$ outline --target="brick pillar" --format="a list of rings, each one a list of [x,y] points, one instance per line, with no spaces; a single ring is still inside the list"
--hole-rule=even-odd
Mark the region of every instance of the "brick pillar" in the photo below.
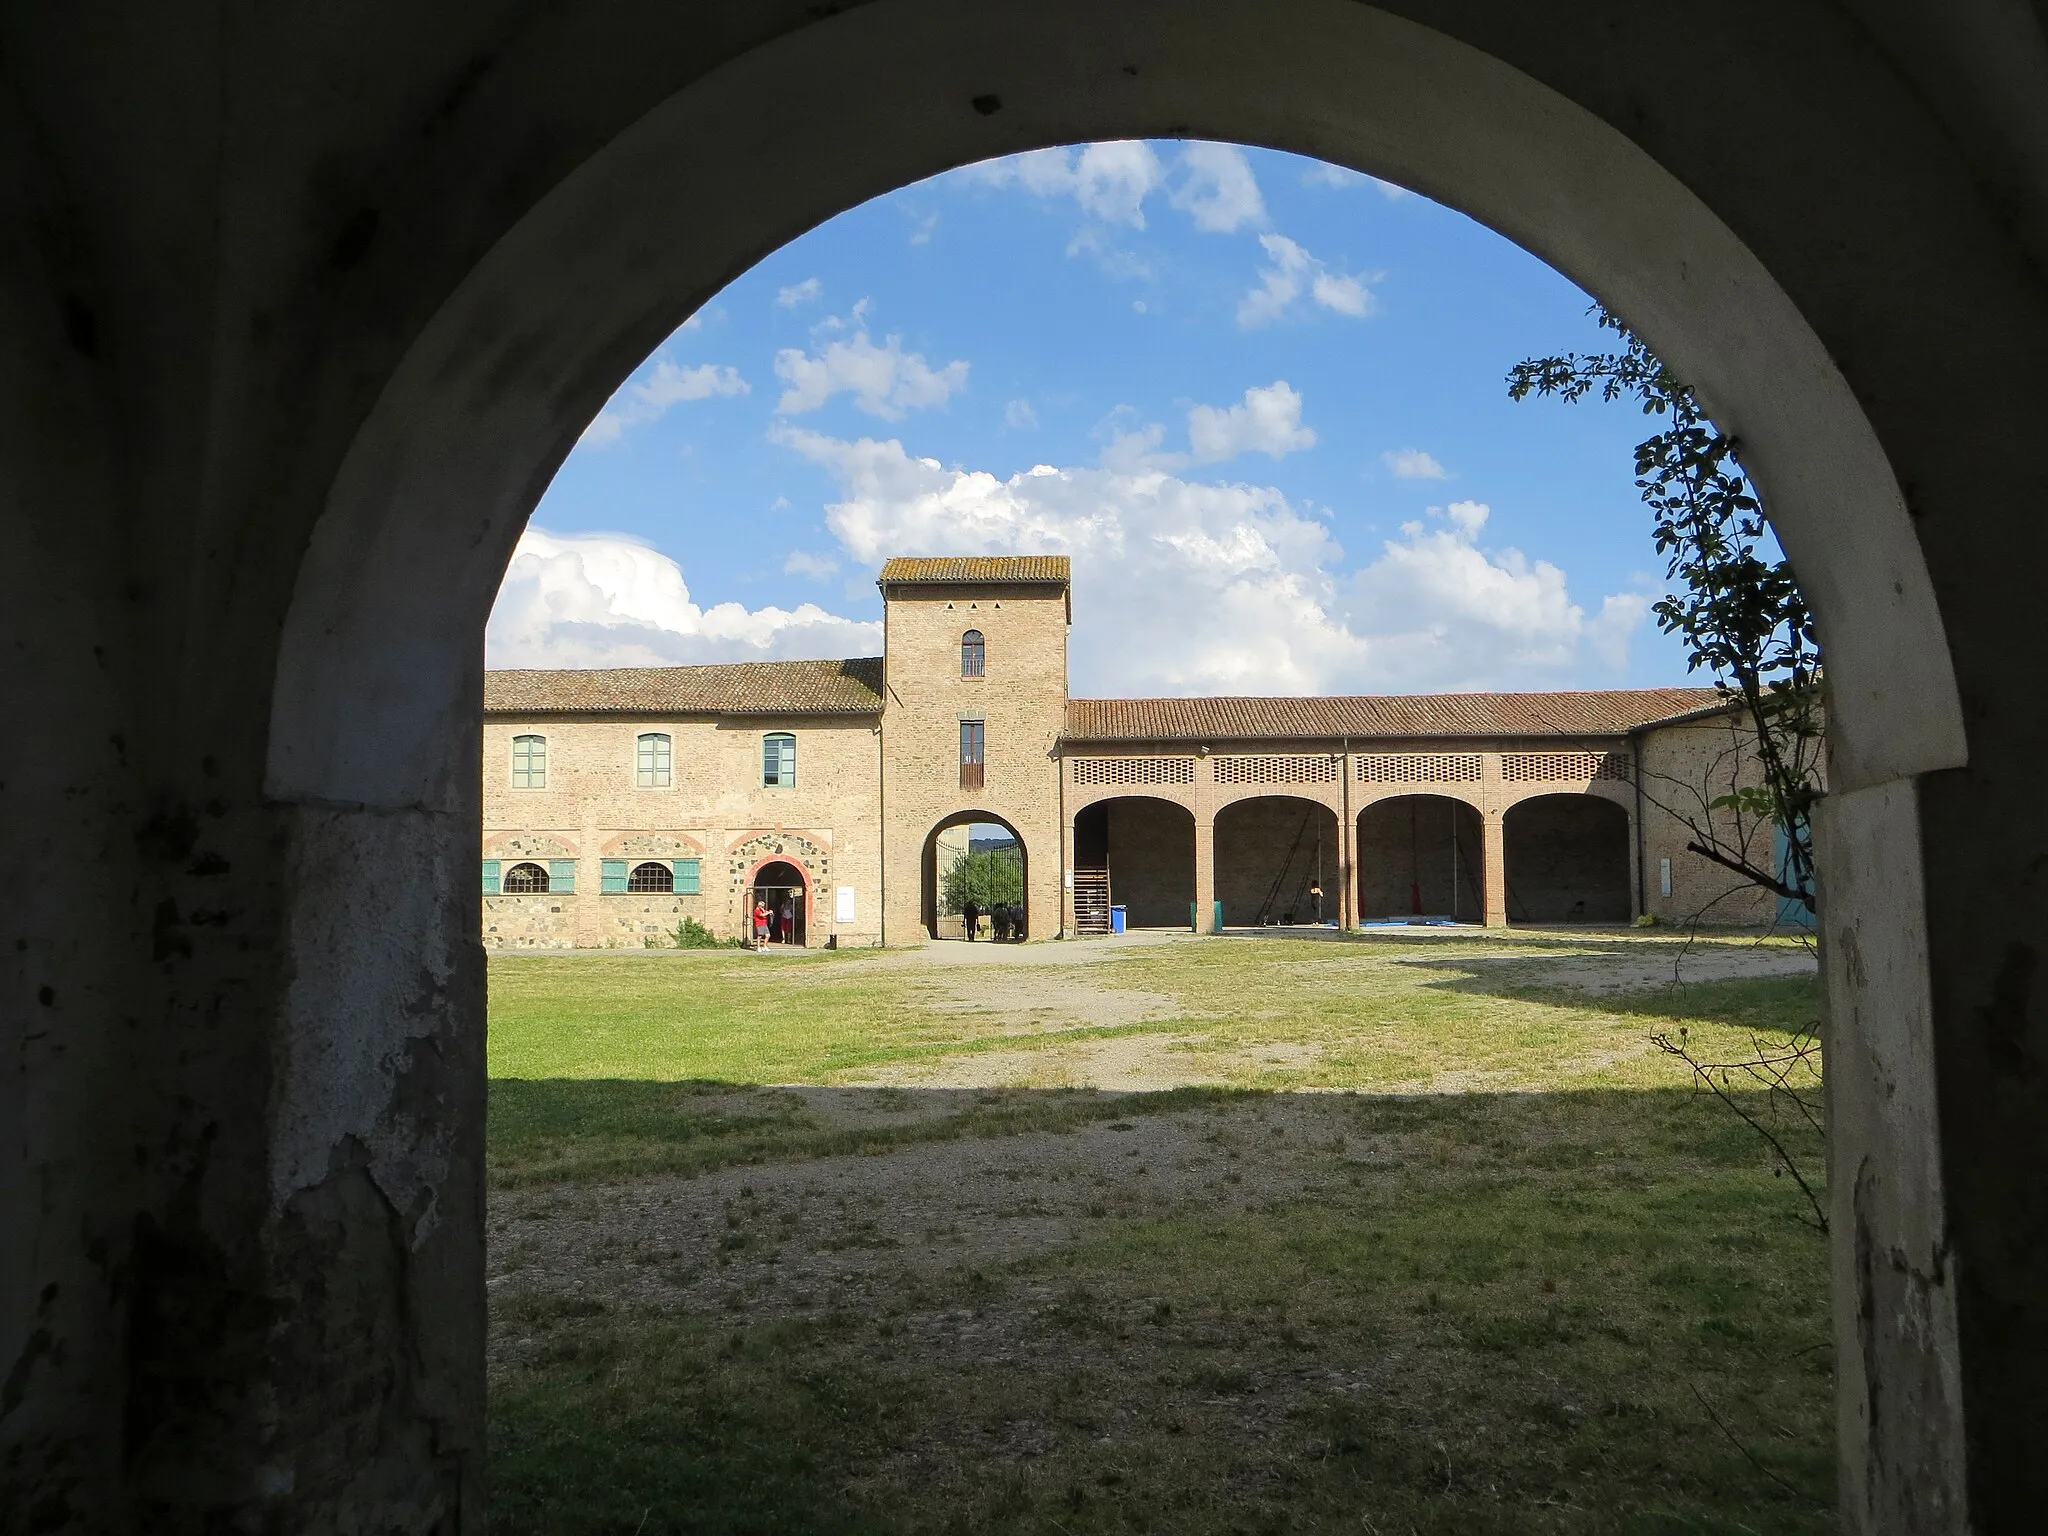
[[[1214,813],[1206,804],[1199,806],[1195,814],[1194,929],[1199,934],[1212,932],[1215,890]]]
[[[1062,937],[1075,934],[1077,930],[1073,873],[1076,860],[1076,837],[1074,815],[1068,814],[1062,820],[1060,899],[1060,932]]]
[[[1487,927],[1506,927],[1507,921],[1503,813],[1500,809],[1489,807],[1482,816],[1483,842],[1483,920]]]

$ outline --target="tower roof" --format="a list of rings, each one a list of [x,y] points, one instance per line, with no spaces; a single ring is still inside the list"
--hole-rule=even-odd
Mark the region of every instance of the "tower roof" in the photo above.
[[[982,584],[1070,586],[1070,560],[1068,556],[1039,555],[923,558],[896,557],[885,562],[877,582],[884,588],[897,585]]]

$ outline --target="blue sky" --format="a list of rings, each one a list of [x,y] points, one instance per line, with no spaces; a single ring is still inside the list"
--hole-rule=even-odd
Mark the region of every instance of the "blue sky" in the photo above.
[[[890,554],[1061,552],[1075,557],[1072,678],[1076,693],[1359,692],[1659,685],[1687,681],[1681,656],[1647,616],[1660,583],[1629,456],[1645,420],[1633,407],[1508,402],[1503,376],[1525,354],[1604,345],[1581,290],[1534,258],[1453,210],[1370,179],[1282,153],[1160,141],[1052,150],[953,172],[855,208],[770,255],[677,330],[595,420],[543,499],[511,568],[488,634],[492,666],[634,665],[872,652],[880,645],[874,570]]]

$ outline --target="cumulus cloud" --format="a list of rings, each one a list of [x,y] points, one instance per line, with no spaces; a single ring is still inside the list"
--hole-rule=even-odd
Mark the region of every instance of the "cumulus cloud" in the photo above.
[[[649,374],[622,387],[584,430],[579,440],[583,446],[600,447],[619,442],[629,429],[658,419],[677,403],[719,396],[726,397],[750,393],[750,386],[735,368],[708,363],[685,369],[666,359],[657,359]]]
[[[882,626],[839,617],[813,604],[752,609],[730,602],[704,608],[692,601],[679,564],[642,541],[618,534],[557,535],[531,525],[521,537],[487,626],[486,647],[489,666],[530,668],[652,666],[740,660],[824,658],[880,653]]]
[[[961,174],[967,179],[995,186],[1015,186],[1044,199],[1071,197],[1089,218],[1105,223],[1145,229],[1144,202],[1163,180],[1163,166],[1150,146],[1140,141],[1097,142],[1078,148],[1049,148],[997,159],[966,168]]]
[[[1442,464],[1426,451],[1413,448],[1406,448],[1382,454],[1383,462],[1398,479],[1446,479],[1447,472]]]
[[[779,288],[775,302],[778,307],[791,308],[819,299],[822,294],[822,284],[819,278],[812,276],[798,283]]]
[[[886,420],[900,420],[909,410],[943,405],[967,384],[969,363],[958,359],[934,370],[921,354],[903,352],[900,336],[890,335],[877,347],[863,326],[850,336],[826,341],[813,356],[798,348],[784,348],[775,355],[775,374],[787,385],[776,406],[777,414],[794,415],[818,409],[836,394],[849,393],[861,411]]]
[[[1317,162],[1302,174],[1303,185],[1345,188],[1366,184],[1374,185],[1389,201],[1414,195],[1409,189],[1377,177],[1325,162]]]
[[[1259,271],[1260,283],[1242,298],[1237,313],[1238,325],[1247,329],[1270,323],[1286,314],[1304,295],[1319,306],[1356,319],[1370,313],[1373,301],[1365,278],[1336,272],[1293,240],[1273,232],[1259,237],[1270,263]]]
[[[1282,379],[1267,387],[1247,389],[1241,403],[1225,408],[1197,404],[1188,414],[1190,446],[1197,462],[1215,462],[1250,452],[1263,452],[1274,458],[1313,446],[1317,439],[1314,430],[1301,425],[1302,397]]]
[[[1297,693],[1540,686],[1583,679],[1588,667],[1619,667],[1646,600],[1630,593],[1608,598],[1593,618],[1571,601],[1561,570],[1479,544],[1488,512],[1477,503],[1461,503],[1415,521],[1368,566],[1349,574],[1329,525],[1268,486],[1201,483],[1149,462],[1142,450],[1090,467],[1036,466],[1005,478],[912,455],[897,441],[847,441],[785,424],[775,439],[830,472],[838,486],[826,522],[851,560],[869,567],[894,554],[1068,553],[1075,559],[1073,682],[1077,693]],[[1157,443],[1156,428],[1125,436]]]
[[[1232,145],[1202,142],[1187,145],[1180,158],[1176,183],[1168,198],[1172,206],[1188,213],[1198,229],[1229,234],[1244,225],[1258,226],[1266,223],[1267,213],[1253,171],[1242,150]]]

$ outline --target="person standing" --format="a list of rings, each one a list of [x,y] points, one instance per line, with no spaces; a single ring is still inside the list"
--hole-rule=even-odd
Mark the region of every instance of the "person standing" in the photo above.
[[[970,942],[975,939],[980,915],[980,907],[971,899],[964,904],[963,911],[964,937]]]
[[[757,896],[752,915],[752,924],[756,946],[766,943],[769,931],[769,912],[764,900]]]
[[[1307,894],[1312,924],[1321,925],[1322,921],[1323,892],[1318,880],[1311,880]]]

